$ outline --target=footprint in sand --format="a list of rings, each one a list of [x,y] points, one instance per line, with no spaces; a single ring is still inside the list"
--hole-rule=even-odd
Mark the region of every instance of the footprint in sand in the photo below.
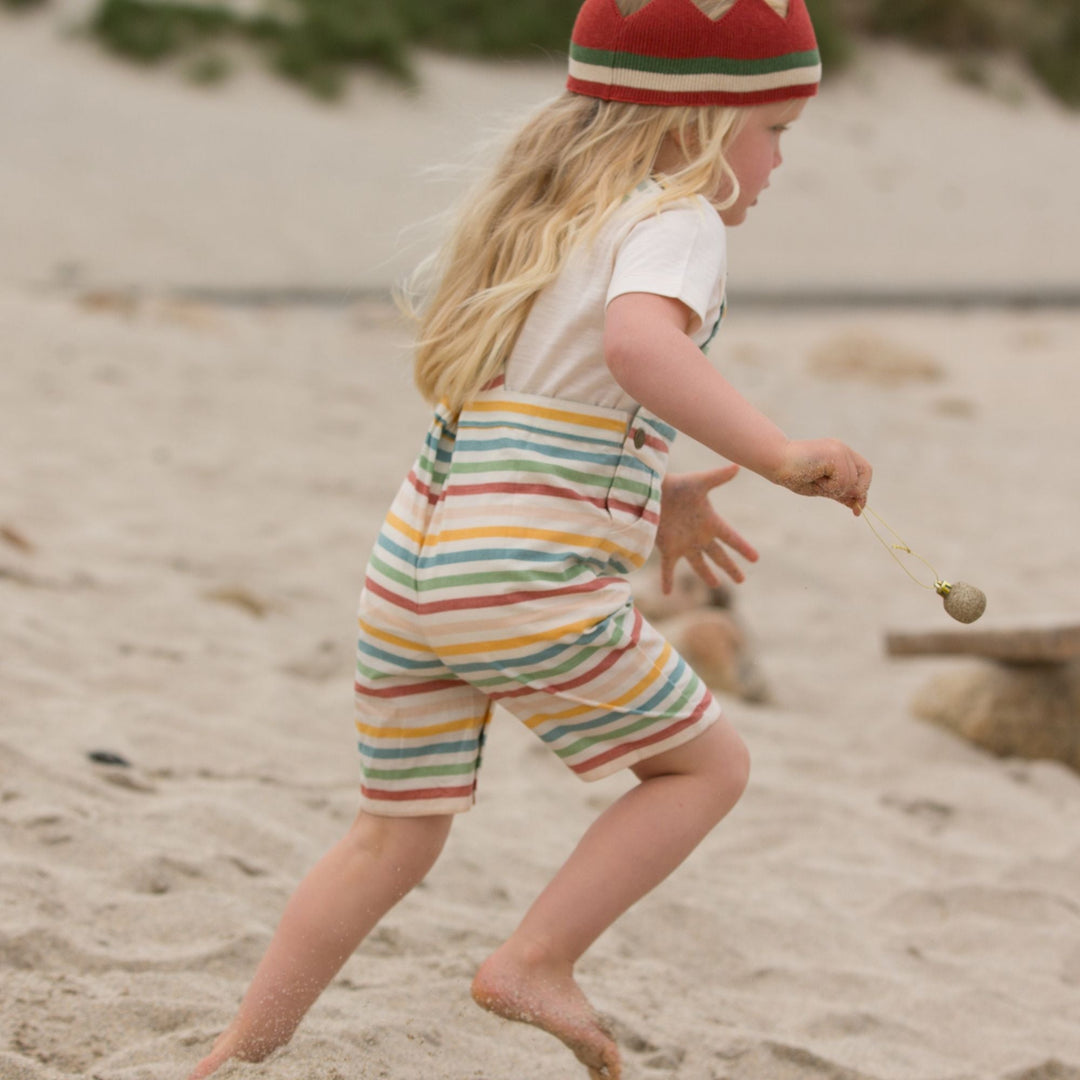
[[[906,798],[898,795],[886,794],[881,797],[882,806],[898,810],[915,821],[923,823],[932,832],[937,833],[946,827],[952,820],[956,812],[956,808],[938,800],[920,797]]]
[[[823,1058],[804,1048],[766,1040],[739,1063],[753,1066],[745,1071],[747,1076],[767,1076],[771,1080],[875,1080],[868,1074],[842,1066]]]
[[[1056,1059],[1049,1059],[1041,1063],[1029,1068],[1007,1074],[1002,1080],[1080,1080],[1080,1068],[1067,1065]]]
[[[212,602],[234,607],[256,618],[265,618],[274,608],[273,603],[243,586],[235,585],[217,587],[203,592],[203,598]]]
[[[13,526],[5,524],[0,526],[0,540],[7,545],[26,554],[32,554],[36,549],[34,544],[19,530]]]
[[[686,1049],[680,1046],[658,1046],[622,1021],[605,1014],[602,1018],[603,1026],[611,1033],[622,1050],[642,1057],[642,1064],[649,1069],[660,1070],[670,1074],[682,1064],[687,1055]]]

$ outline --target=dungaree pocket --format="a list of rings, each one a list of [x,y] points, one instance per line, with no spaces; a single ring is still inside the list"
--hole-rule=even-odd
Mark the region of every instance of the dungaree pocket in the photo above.
[[[628,545],[645,558],[651,548],[659,520],[661,488],[666,469],[669,446],[675,435],[675,430],[642,409],[630,418],[617,463],[612,473],[604,505],[615,533],[621,541],[633,539]]]
[[[647,512],[649,507],[658,497],[658,480],[652,468],[633,451],[632,434],[628,436],[629,448],[624,446],[611,475],[611,480],[605,499],[605,507],[616,528],[634,526]]]

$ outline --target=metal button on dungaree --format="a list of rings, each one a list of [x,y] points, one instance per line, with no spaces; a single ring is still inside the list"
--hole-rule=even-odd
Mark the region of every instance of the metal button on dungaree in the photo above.
[[[633,434],[633,441],[636,448],[640,450],[644,445],[647,437],[643,428],[637,428]]]

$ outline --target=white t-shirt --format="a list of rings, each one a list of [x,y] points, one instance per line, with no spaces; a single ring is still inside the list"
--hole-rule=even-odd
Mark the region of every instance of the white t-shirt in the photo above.
[[[671,202],[658,213],[647,207],[658,191],[654,182],[641,187],[614,215],[591,245],[582,245],[573,252],[559,277],[538,295],[507,364],[505,386],[511,390],[631,411],[638,405],[613,379],[603,357],[603,333],[606,305],[617,296],[641,291],[681,300],[695,315],[690,336],[703,349],[712,340],[723,314],[726,277],[725,227],[714,207],[702,196]]]

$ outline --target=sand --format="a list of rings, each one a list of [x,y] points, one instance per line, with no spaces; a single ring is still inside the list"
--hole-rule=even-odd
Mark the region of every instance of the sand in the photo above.
[[[252,70],[216,96],[108,62],[78,43],[58,40],[48,16],[0,20],[0,341],[0,1076],[5,1080],[182,1078],[229,1017],[298,877],[346,827],[357,806],[350,677],[354,603],[375,529],[420,439],[427,411],[411,390],[406,334],[379,293],[392,280],[399,226],[437,208],[458,180],[433,185],[419,173],[488,128],[496,111],[558,85],[552,65],[481,66],[430,57],[420,98],[362,78],[344,107],[328,111]],[[998,759],[911,715],[917,690],[956,659],[888,659],[886,630],[952,628],[938,597],[910,582],[864,526],[835,504],[797,498],[744,474],[717,493],[718,506],[763,553],[735,598],[772,696],[767,704],[725,702],[755,761],[748,795],[686,865],[599,941],[580,968],[584,988],[615,1019],[631,1080],[1078,1080],[1080,1072],[1080,776],[1059,763]],[[713,358],[793,435],[839,435],[876,466],[872,505],[945,576],[977,583],[990,597],[980,628],[1077,617],[1079,314],[1066,310],[733,307]],[[1078,221],[1068,178],[1080,169],[1080,120],[1031,92],[1017,105],[952,84],[938,62],[890,49],[817,101],[771,190],[731,247],[746,292],[774,287],[1069,289],[1080,280]],[[569,1053],[546,1035],[484,1015],[468,999],[468,982],[598,811],[627,787],[625,776],[583,786],[503,714],[494,723],[477,808],[457,823],[442,861],[345,967],[290,1045],[266,1064],[225,1069],[230,1080],[554,1080],[582,1076]],[[356,289],[349,304],[247,306],[177,298],[174,289]],[[948,217],[929,193],[963,177],[963,197]],[[712,456],[684,439],[673,465],[708,468]],[[128,765],[93,763],[92,752],[119,755]],[[870,342],[853,365],[850,341]]]

